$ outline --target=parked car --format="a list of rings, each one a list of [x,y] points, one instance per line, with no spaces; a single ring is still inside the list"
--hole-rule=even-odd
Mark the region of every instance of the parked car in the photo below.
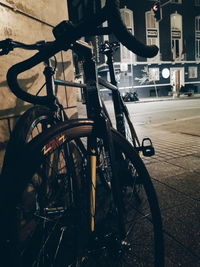
[[[137,92],[127,92],[123,95],[122,96],[123,100],[126,102],[139,101],[139,100]]]
[[[189,97],[193,95],[194,94],[194,90],[191,88],[187,86],[181,86],[180,90],[179,91],[179,96],[182,95],[187,95]]]

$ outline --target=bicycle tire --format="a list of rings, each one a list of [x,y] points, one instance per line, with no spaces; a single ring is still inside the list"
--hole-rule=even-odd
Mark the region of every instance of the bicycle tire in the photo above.
[[[131,192],[131,204],[138,206],[133,209],[133,214],[139,216],[140,221],[135,220],[134,231],[131,240],[119,240],[118,230],[116,209],[110,188],[110,174],[104,174],[109,170],[109,166],[102,167],[102,160],[99,158],[98,165],[103,176],[107,176],[104,182],[108,185],[104,191],[105,187],[100,178],[97,184],[97,202],[101,198],[109,202],[109,206],[106,202],[106,211],[102,209],[102,204],[97,208],[96,223],[97,221],[96,232],[89,236],[87,196],[85,189],[84,178],[75,182],[77,194],[76,195],[75,207],[77,208],[75,218],[71,217],[66,228],[70,234],[71,241],[62,240],[62,245],[70,251],[70,260],[65,258],[67,253],[63,254],[62,248],[60,253],[65,259],[65,263],[56,259],[53,264],[48,266],[92,266],[96,264],[99,266],[113,266],[113,262],[118,266],[164,266],[164,254],[161,217],[157,199],[153,186],[147,171],[141,159],[129,143],[116,131],[112,129],[112,134],[115,145],[117,149],[118,160],[123,161],[118,167],[119,171],[121,188],[124,203]],[[59,153],[66,142],[71,142],[79,138],[90,136],[94,130],[94,125],[92,121],[86,120],[77,120],[66,123],[62,123],[53,127],[40,136],[34,139],[29,145],[29,152],[34,160],[28,159],[27,155],[23,157],[23,163],[19,164],[17,169],[13,175],[12,184],[12,190],[8,181],[6,186],[11,190],[8,207],[11,212],[8,216],[5,227],[13,239],[18,238],[15,233],[17,225],[13,226],[13,221],[21,220],[17,216],[14,210],[24,192],[31,180],[34,173],[38,173],[41,167],[55,152]],[[87,176],[85,163],[85,159],[81,158],[79,165],[79,175],[76,175],[75,181],[84,171],[84,177]],[[151,207],[147,211],[141,210],[143,204],[147,208],[146,203]],[[140,245],[137,249],[130,246],[129,242],[135,240],[133,246]],[[145,241],[152,241],[152,237],[154,242],[150,244],[146,247]],[[34,266],[25,261],[24,267]],[[98,132],[98,138],[101,140],[103,133]],[[144,202],[142,198],[142,193],[147,195]],[[132,205],[124,208],[127,213]],[[41,262],[36,266],[47,266]],[[18,179],[19,173],[21,178],[25,177],[23,181]],[[41,250],[50,241],[42,245]],[[142,238],[141,233],[148,235]],[[105,164],[109,165],[109,158]],[[45,218],[47,225],[49,218]],[[22,203],[17,208],[23,207]],[[70,250],[70,245],[75,251]],[[21,215],[25,211],[21,209]],[[55,225],[61,222],[55,221]],[[27,258],[30,260],[30,253]],[[105,154],[102,159],[105,160]],[[148,256],[151,251],[151,257]],[[127,216],[131,214],[123,214]],[[77,218],[82,219],[77,221]],[[130,223],[127,220],[126,224]],[[114,233],[117,236],[113,237]],[[36,246],[39,246],[39,241]],[[104,192],[101,191],[103,187]],[[40,219],[42,222],[42,215]],[[109,228],[109,235],[107,231]],[[143,249],[141,251],[141,244]]]
[[[24,146],[33,138],[44,130],[44,127],[47,128],[53,125],[55,125],[56,121],[51,110],[49,108],[42,106],[33,106],[22,114],[16,123],[12,132],[6,148],[3,165],[2,170],[2,174],[9,172],[10,168],[14,168],[17,163]]]

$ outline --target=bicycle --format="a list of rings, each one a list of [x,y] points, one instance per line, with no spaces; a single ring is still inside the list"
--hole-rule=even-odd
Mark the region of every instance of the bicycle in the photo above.
[[[44,61],[45,67],[43,73],[45,78],[45,82],[41,88],[39,89],[37,94],[46,86],[46,91],[48,100],[42,105],[36,105],[24,112],[17,122],[13,130],[8,143],[4,159],[2,173],[7,173],[11,170],[10,166],[15,166],[16,162],[16,153],[20,152],[23,146],[35,136],[46,129],[57,123],[68,119],[64,111],[63,107],[55,96],[55,85],[79,87],[83,87],[87,85],[57,80],[53,80],[53,76],[57,67],[52,68],[50,60]],[[115,77],[113,66],[113,61],[112,57],[114,48],[117,43],[110,44],[106,43],[102,45],[102,53],[106,54],[108,61],[107,60],[111,76],[111,84],[106,81],[99,78],[99,83],[112,91],[112,94],[114,106],[114,111],[116,120],[116,124],[118,131],[125,135],[125,130],[129,129],[129,133],[126,133],[126,137],[130,140],[138,151],[142,151],[145,156],[151,156],[155,153],[150,138],[146,138],[144,139],[141,146],[138,138],[132,123],[127,109],[122,100],[118,89],[116,86],[117,83]],[[9,39],[6,39],[0,42],[0,55],[4,55],[7,54],[16,48],[20,48],[30,50],[41,50],[45,48],[46,44],[43,40],[34,44],[26,44]],[[13,90],[14,94],[21,98],[21,92],[17,93]],[[125,127],[125,119],[129,125]],[[106,113],[106,109],[103,105],[104,112]],[[83,46],[88,44],[82,42]],[[55,63],[57,59],[54,57]]]
[[[59,266],[93,266],[95,260],[99,266],[108,266],[115,262],[118,266],[135,265],[141,266],[139,261],[144,260],[153,266],[163,266],[163,248],[162,225],[160,213],[156,195],[147,171],[137,152],[123,136],[111,128],[109,120],[103,112],[97,88],[95,63],[92,58],[91,48],[82,45],[79,50],[84,57],[84,69],[86,86],[84,90],[88,118],[80,120],[70,120],[52,126],[36,137],[25,146],[19,163],[10,179],[1,181],[1,203],[7,203],[7,207],[2,208],[2,220],[4,232],[2,234],[3,240],[7,241],[1,251],[9,252],[17,262],[16,266]],[[48,43],[44,50],[40,51],[33,57],[12,67],[8,73],[9,86],[21,90],[17,82],[17,75],[30,68],[61,50],[71,48],[76,49],[75,40],[84,35],[82,31],[85,25],[91,28],[91,18],[88,22],[75,27],[68,23],[61,23],[54,29],[55,41]],[[118,7],[114,1],[109,1],[105,9],[96,17],[92,18],[93,23],[106,12],[112,25],[112,20],[109,16],[108,8],[114,10],[118,21],[120,21]],[[136,248],[138,240],[143,246],[148,245],[142,251],[140,246]],[[149,51],[153,50],[152,55],[157,51],[154,46],[143,51]],[[145,233],[149,238],[141,239],[141,233]],[[42,104],[45,97],[37,97]],[[129,218],[137,218],[134,225]],[[147,208],[146,203],[150,206],[147,213],[143,208]],[[144,240],[150,242],[150,244],[144,244]],[[98,19],[98,25],[103,21]],[[133,205],[135,209],[130,211]],[[32,100],[37,98],[31,96]]]
[[[124,99],[121,95],[117,85],[113,63],[113,55],[115,51],[119,48],[119,42],[114,42],[110,43],[106,40],[100,47],[100,53],[106,55],[107,60],[106,62],[108,66],[109,70],[110,78],[110,83],[100,78],[98,80],[99,84],[112,91],[112,99],[114,108],[114,112],[117,130],[124,136],[128,139],[137,151],[142,153],[144,156],[149,157],[153,156],[155,153],[155,151],[150,138],[144,138],[140,144],[140,142],[132,122],[130,118],[129,111],[124,103]],[[106,114],[106,109],[103,102],[104,111]],[[108,113],[107,115],[108,119],[109,117]]]

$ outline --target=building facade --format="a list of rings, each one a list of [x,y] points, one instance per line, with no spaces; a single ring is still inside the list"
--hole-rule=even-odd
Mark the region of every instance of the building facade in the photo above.
[[[0,40],[10,38],[16,41],[22,42],[30,44],[40,40],[52,41],[52,28],[60,22],[68,17],[67,0],[60,0],[58,5],[55,0],[49,0],[47,5],[46,0],[32,1],[19,0],[15,1],[4,0],[0,2]],[[1,66],[0,77],[0,144],[0,170],[3,161],[5,149],[10,136],[10,133],[16,121],[31,105],[15,97],[13,93],[9,90],[6,79],[6,74],[8,70],[12,65],[22,61],[30,57],[35,52],[21,49],[17,49],[8,54],[0,57]],[[20,75],[19,82],[23,88],[33,94],[36,94],[44,83],[43,72],[44,66],[41,64],[36,67]],[[57,54],[57,66],[56,79],[65,80],[63,79],[73,80],[74,71],[72,61],[71,51],[61,52]],[[58,98],[65,108],[69,116],[72,116],[77,113],[76,102],[76,96],[74,88],[67,88],[67,92],[63,87],[56,87]]]
[[[194,93],[200,93],[200,4],[199,0],[160,0],[162,19],[156,23],[152,9],[152,7],[155,1],[149,0],[143,0],[137,1],[125,0],[121,2],[121,13],[124,21],[130,31],[142,42],[150,45],[155,43],[159,48],[159,52],[157,56],[151,59],[142,58],[134,55],[122,46],[114,58],[116,71],[119,84],[119,88],[123,91],[137,91],[139,97],[164,96],[171,94],[176,96],[183,92],[191,91]],[[101,61],[99,65],[99,74],[103,76],[108,76],[107,67],[105,61]],[[112,36],[106,37],[105,40],[113,40]]]
[[[114,63],[116,75],[119,87],[122,92],[131,91],[137,91],[139,97],[164,96],[172,94],[175,96],[182,92],[192,91],[194,93],[200,93],[200,0],[160,0],[162,19],[156,23],[152,7],[156,1],[150,0],[142,0],[138,1],[126,0],[121,0],[121,15],[128,29],[135,35],[138,40],[150,45],[154,44],[159,47],[159,52],[156,57],[149,59],[142,58],[133,54],[121,45],[119,50],[114,55]],[[70,18],[76,22],[89,14],[96,11],[105,4],[105,0],[78,0],[76,1],[69,1],[71,4],[69,8],[69,12]],[[93,40],[96,51],[99,75],[105,78],[109,79],[109,75],[105,57],[99,53],[99,47],[103,41],[115,41],[115,38],[112,36],[94,37]],[[109,93],[104,90],[105,96]]]

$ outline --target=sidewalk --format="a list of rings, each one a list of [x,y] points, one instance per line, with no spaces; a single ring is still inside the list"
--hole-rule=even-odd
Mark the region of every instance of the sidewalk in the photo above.
[[[137,125],[137,132],[140,140],[147,136],[150,137],[154,145],[156,153],[153,157],[143,159],[148,170],[151,176],[157,193],[163,221],[164,234],[166,251],[165,252],[166,267],[200,267],[200,180],[200,138],[195,136],[156,129],[148,126]],[[127,106],[134,103],[138,104],[142,102],[185,100],[200,98],[200,94],[190,97],[181,97],[176,99],[171,97],[148,98],[142,99],[138,102],[126,102]],[[80,113],[83,116],[83,107]],[[108,101],[108,105],[111,105],[111,101]]]
[[[192,136],[167,132],[169,131],[148,131],[148,135],[152,140],[155,147],[156,155],[150,158],[145,158],[144,161],[151,176],[157,193],[162,215],[164,231],[166,251],[166,267],[175,267],[179,266],[184,267],[196,267],[200,266],[200,180],[200,138]]]

